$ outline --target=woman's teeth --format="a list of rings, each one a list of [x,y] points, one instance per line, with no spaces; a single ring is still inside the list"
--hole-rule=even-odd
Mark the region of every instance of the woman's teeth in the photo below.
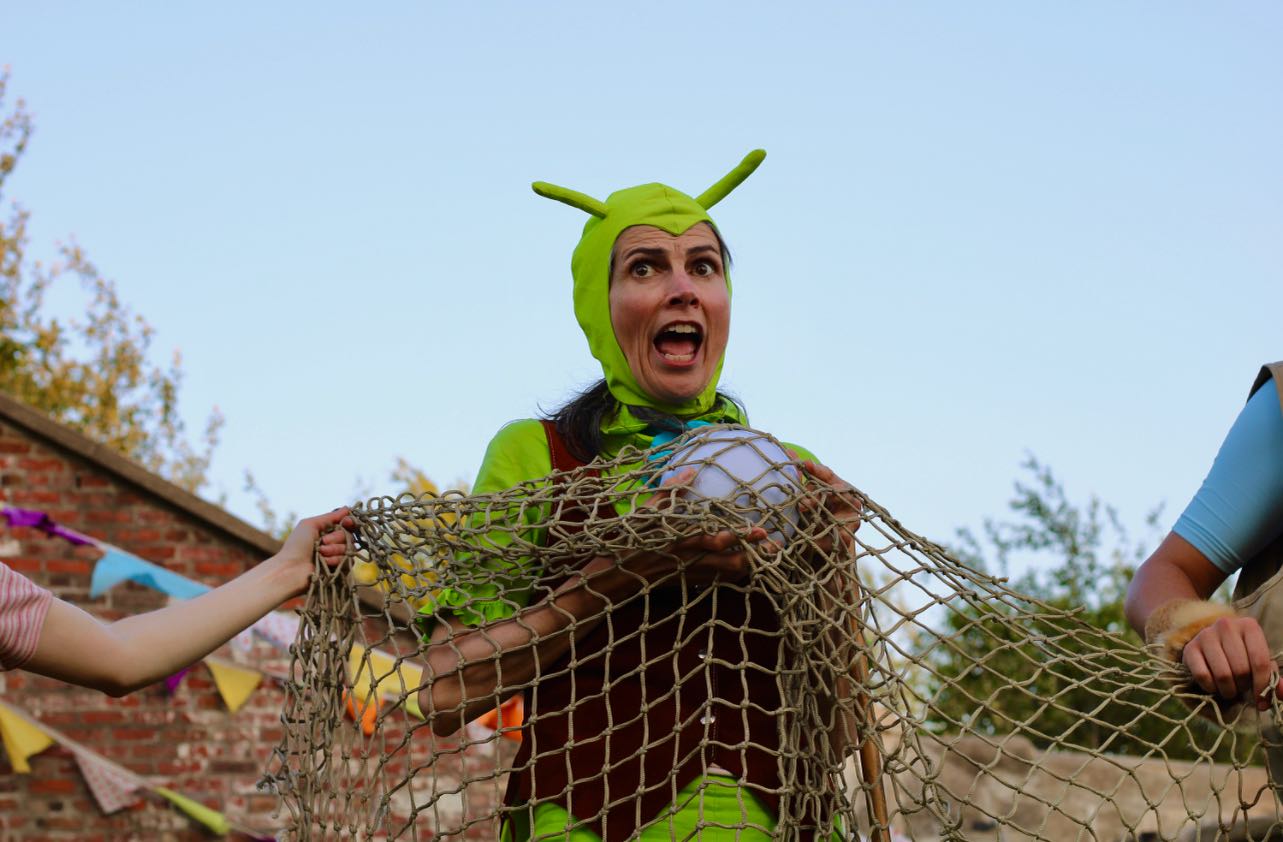
[[[700,330],[695,325],[677,324],[663,329],[655,339],[654,344],[657,350],[667,361],[677,363],[684,363],[692,361],[700,346],[702,339]]]

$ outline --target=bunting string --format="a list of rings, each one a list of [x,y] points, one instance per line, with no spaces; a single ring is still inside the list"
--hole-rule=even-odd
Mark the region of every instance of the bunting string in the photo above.
[[[247,828],[218,811],[121,766],[50,726],[43,723],[10,702],[0,700],[0,732],[14,772],[30,774],[30,758],[57,743],[73,754],[90,790],[103,813],[108,815],[140,802],[144,793],[151,793],[162,798],[214,833],[220,835],[236,830],[259,840],[274,840],[275,836],[258,829]]]

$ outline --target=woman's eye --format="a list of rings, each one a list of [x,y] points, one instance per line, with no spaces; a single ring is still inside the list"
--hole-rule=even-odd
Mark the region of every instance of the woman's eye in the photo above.
[[[630,270],[633,276],[638,277],[649,277],[654,274],[654,268],[649,262],[642,261],[633,264]]]
[[[709,261],[700,260],[694,265],[694,274],[698,276],[710,276],[716,274],[716,266]]]

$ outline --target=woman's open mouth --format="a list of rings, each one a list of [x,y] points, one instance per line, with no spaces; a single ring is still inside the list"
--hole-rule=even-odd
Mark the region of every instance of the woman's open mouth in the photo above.
[[[652,342],[660,355],[666,362],[677,365],[693,362],[703,341],[703,330],[700,325],[690,322],[675,322],[662,327]]]

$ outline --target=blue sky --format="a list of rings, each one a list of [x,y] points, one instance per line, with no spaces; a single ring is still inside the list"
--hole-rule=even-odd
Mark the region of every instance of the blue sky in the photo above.
[[[212,477],[236,514],[256,518],[240,477],[250,467],[277,507],[307,513],[351,500],[359,480],[375,492],[396,490],[387,474],[401,456],[442,480],[471,479],[489,437],[504,422],[554,405],[599,374],[572,317],[568,263],[583,217],[529,191],[537,178],[596,194],[654,179],[697,193],[758,145],[770,153],[760,171],[716,210],[736,258],[732,336],[723,382],[746,402],[755,425],[807,446],[914,529],[939,540],[1004,508],[1018,464],[1028,451],[1054,467],[1077,497],[1096,492],[1135,525],[1152,505],[1167,500],[1166,527],[1198,486],[1260,363],[1283,356],[1283,50],[1283,7],[1276,3],[644,3],[387,3],[364,15],[339,4],[16,3],[0,1],[0,59],[36,117],[37,135],[6,193],[32,211],[32,252],[51,257],[56,240],[73,235],[156,329],[159,359],[178,347],[185,360],[184,410],[194,430],[215,404],[228,418]],[[70,312],[82,305],[72,289],[55,299]]]

